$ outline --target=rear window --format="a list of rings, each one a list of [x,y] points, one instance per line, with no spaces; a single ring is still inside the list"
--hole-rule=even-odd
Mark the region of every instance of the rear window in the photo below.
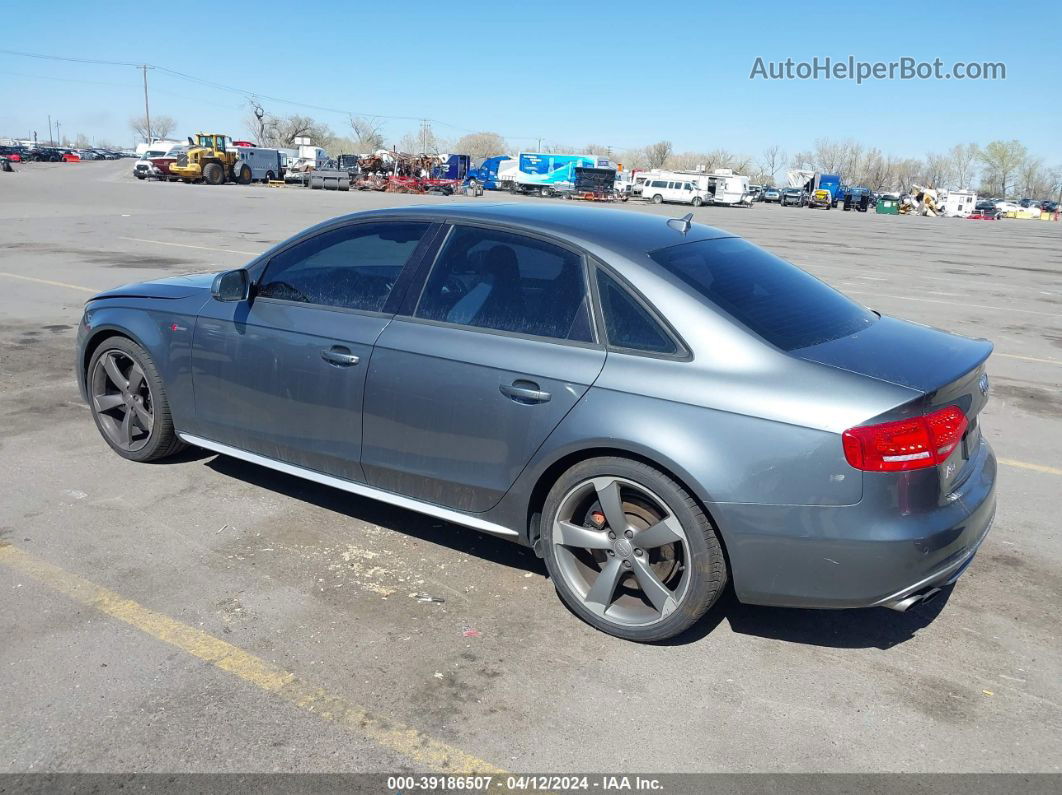
[[[740,324],[782,350],[790,351],[846,336],[868,327],[877,319],[874,314],[804,271],[739,238],[723,238],[682,244],[651,252],[651,258],[686,283],[713,305],[724,311]]]

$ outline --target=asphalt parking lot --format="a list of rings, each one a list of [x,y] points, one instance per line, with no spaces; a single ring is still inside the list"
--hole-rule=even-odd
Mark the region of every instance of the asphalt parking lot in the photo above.
[[[1059,771],[1062,734],[1062,538],[1058,516],[1062,486],[1062,224],[1025,221],[976,222],[781,208],[697,208],[696,219],[748,237],[884,313],[995,341],[991,400],[980,421],[1001,460],[997,523],[972,566],[950,594],[901,615],[885,610],[818,612],[742,606],[726,596],[694,633],[668,645],[638,646],[597,633],[565,611],[534,554],[503,541],[215,455],[188,453],[172,464],[137,466],[109,452],[78,396],[72,373],[73,340],[83,301],[98,289],[149,278],[237,266],[276,241],[329,216],[392,204],[493,200],[137,182],[130,161],[25,165],[0,180],[0,568],[0,771],[368,771],[496,769],[538,772]],[[630,205],[625,210],[679,216],[689,208]]]

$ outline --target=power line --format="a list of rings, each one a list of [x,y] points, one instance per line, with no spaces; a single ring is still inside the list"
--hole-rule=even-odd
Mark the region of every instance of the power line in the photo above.
[[[301,102],[284,98],[268,95],[205,79],[155,64],[129,62],[113,60],[79,58],[21,51],[0,48],[0,54],[5,54],[44,60],[89,64],[130,67],[145,70],[149,68],[177,78],[219,90],[239,94],[250,100],[263,100],[328,113],[332,113],[348,117],[359,116],[405,121],[428,122],[466,133],[476,133],[481,131],[436,119],[426,119],[422,116],[404,116],[347,110]],[[537,135],[520,135],[500,134],[505,138],[513,140],[541,141],[542,137]],[[613,145],[618,149],[631,149],[636,148]]]

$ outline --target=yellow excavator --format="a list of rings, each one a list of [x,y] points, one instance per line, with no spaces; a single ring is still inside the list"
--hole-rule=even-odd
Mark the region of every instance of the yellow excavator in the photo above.
[[[189,183],[201,181],[213,185],[240,181],[234,171],[234,166],[238,158],[238,149],[233,145],[226,146],[226,136],[221,134],[197,133],[194,140],[190,137],[188,150],[180,155],[170,167],[170,173]],[[250,170],[243,169],[240,176],[250,177]]]

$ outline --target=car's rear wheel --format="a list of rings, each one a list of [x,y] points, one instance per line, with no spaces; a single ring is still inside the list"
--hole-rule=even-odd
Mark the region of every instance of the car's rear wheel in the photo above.
[[[174,430],[165,391],[156,366],[146,350],[125,337],[113,337],[104,341],[93,354],[88,367],[87,384],[92,415],[101,434],[114,451],[126,459],[141,462],[157,460],[173,454],[183,447]]]
[[[716,532],[696,500],[672,478],[641,462],[611,457],[586,460],[566,472],[553,487],[543,509],[542,529],[544,559],[560,597],[570,609],[593,627],[622,638],[643,642],[663,640],[683,632],[697,622],[718,598],[726,582],[726,565]]]

